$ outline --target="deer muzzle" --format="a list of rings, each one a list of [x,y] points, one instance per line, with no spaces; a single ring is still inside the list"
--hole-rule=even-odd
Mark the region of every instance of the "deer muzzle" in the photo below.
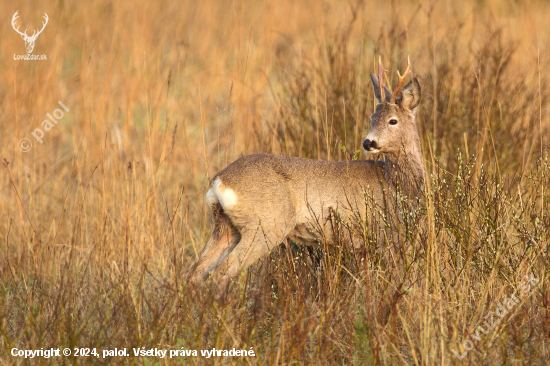
[[[376,141],[376,140],[369,139],[368,136],[366,137],[363,143],[363,146],[364,150],[371,152],[375,152],[379,150],[379,147]]]

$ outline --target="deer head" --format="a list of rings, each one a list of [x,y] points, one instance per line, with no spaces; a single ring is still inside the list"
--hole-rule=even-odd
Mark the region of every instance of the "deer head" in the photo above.
[[[421,88],[418,80],[414,78],[401,90],[404,80],[410,73],[410,58],[407,69],[402,76],[398,71],[399,83],[393,94],[383,83],[384,70],[380,58],[378,77],[371,73],[371,79],[378,104],[377,104],[375,112],[371,117],[371,128],[362,145],[366,151],[373,153],[382,153],[394,157],[400,154],[403,150],[407,153],[417,149],[420,145],[418,132],[416,124],[415,111],[420,101],[421,93]]]
[[[34,47],[35,41],[38,36],[44,29],[47,24],[49,19],[46,13],[45,14],[44,19],[45,17],[45,22],[43,22],[43,26],[41,30],[37,32],[36,30],[34,31],[32,36],[28,36],[26,33],[26,29],[24,32],[19,31],[19,27],[16,28],[15,22],[18,17],[18,11],[16,11],[12,18],[12,22],[11,23],[14,30],[21,35],[21,36],[25,42],[25,46],[28,53],[32,53]]]

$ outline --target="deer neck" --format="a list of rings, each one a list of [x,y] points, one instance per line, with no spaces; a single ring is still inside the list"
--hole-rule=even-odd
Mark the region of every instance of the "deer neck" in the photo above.
[[[415,139],[411,142],[412,146],[405,148],[397,154],[390,157],[386,157],[385,172],[386,180],[401,187],[401,189],[410,194],[417,194],[424,189],[424,168],[421,150],[420,147],[420,142]]]

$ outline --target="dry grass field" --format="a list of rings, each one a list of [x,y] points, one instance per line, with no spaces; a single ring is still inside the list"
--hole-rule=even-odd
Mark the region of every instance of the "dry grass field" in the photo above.
[[[550,3],[542,1],[483,0],[365,1],[228,1],[21,0],[0,2],[0,132],[0,360],[1,364],[278,365],[546,365],[550,363],[550,192],[549,140],[550,131]],[[369,129],[374,100],[369,74],[380,54],[395,86],[397,69],[404,70],[409,54],[414,75],[422,82],[423,99],[417,113],[427,176],[424,204],[408,224],[383,230],[399,232],[399,241],[379,244],[367,223],[362,228],[366,256],[360,262],[342,239],[312,248],[289,241],[244,273],[225,298],[217,300],[209,287],[187,287],[184,274],[197,257],[210,234],[210,214],[205,197],[210,177],[242,155],[261,152],[328,160],[344,160],[356,153]],[[36,40],[33,55],[47,55],[47,60],[14,60],[15,55],[26,55],[24,42],[11,26],[11,17],[18,10],[21,29],[39,29],[45,12],[50,21]],[[71,356],[27,359],[11,355],[13,350],[72,349]],[[199,356],[133,357],[133,348],[197,351]],[[64,113],[39,142],[32,134],[57,108]],[[200,350],[254,350],[254,356],[201,356]],[[128,356],[103,357],[102,351],[127,348]],[[100,356],[74,356],[75,348],[96,349]]]

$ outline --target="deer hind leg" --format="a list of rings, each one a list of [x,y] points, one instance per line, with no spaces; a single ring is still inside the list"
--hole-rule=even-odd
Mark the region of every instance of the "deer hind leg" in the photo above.
[[[198,260],[193,266],[190,271],[190,280],[192,283],[199,284],[205,281],[208,277],[210,273],[228,254],[237,244],[241,238],[240,234],[234,226],[228,216],[224,213],[220,203],[214,203],[212,207],[214,226],[212,234]]]
[[[212,273],[213,279],[217,286],[218,295],[222,295],[226,293],[231,280],[235,278],[242,272],[262,258],[268,256],[270,252],[278,246],[290,232],[293,227],[290,225],[277,233],[264,231],[260,225],[253,228],[247,228],[243,230],[241,239],[235,247]]]

